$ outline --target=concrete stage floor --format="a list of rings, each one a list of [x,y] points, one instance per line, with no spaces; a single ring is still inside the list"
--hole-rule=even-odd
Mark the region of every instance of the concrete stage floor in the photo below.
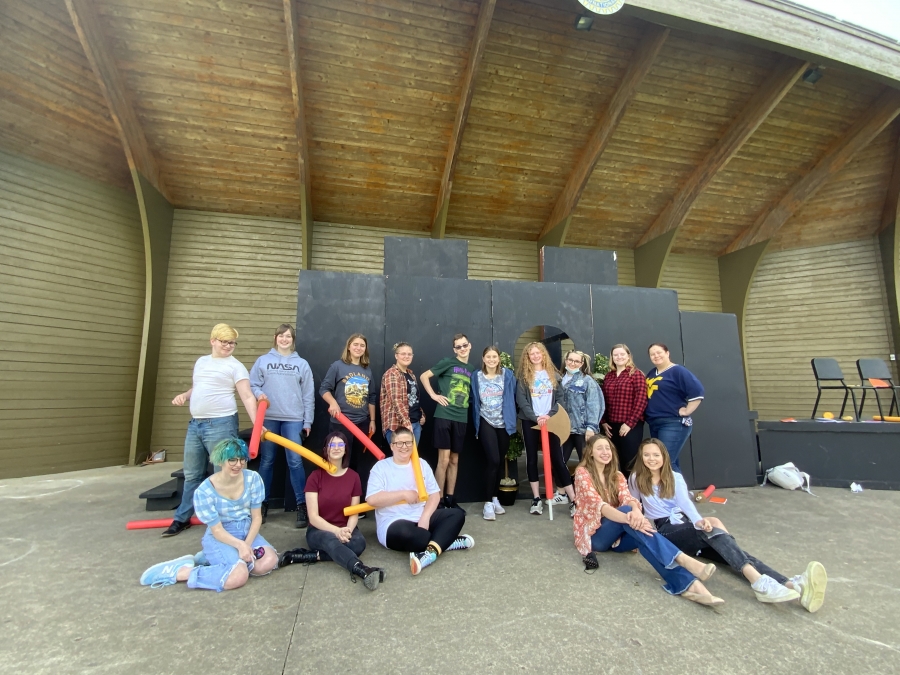
[[[161,539],[158,531],[125,531],[126,520],[169,515],[145,512],[137,493],[164,481],[177,464],[139,468],[118,467],[0,482],[0,618],[0,673],[228,674],[333,673],[661,673],[900,673],[900,543],[894,525],[900,521],[900,493],[818,488],[816,497],[772,487],[723,490],[729,504],[700,510],[721,517],[746,549],[789,576],[802,570],[811,558],[823,562],[831,578],[824,608],[813,616],[796,605],[767,606],[756,602],[747,584],[721,567],[708,586],[727,601],[723,609],[711,610],[665,594],[654,571],[638,555],[601,554],[598,572],[587,576],[575,549],[567,509],[557,509],[555,521],[528,515],[522,500],[492,523],[481,519],[480,505],[467,505],[470,515],[465,530],[477,539],[474,550],[448,553],[418,577],[411,577],[406,556],[380,548],[375,539],[373,518],[360,523],[370,545],[362,559],[388,569],[387,581],[375,592],[368,591],[333,563],[288,567],[238,590],[219,594],[177,586],[155,590],[138,585],[138,576],[152,563],[197,551],[203,528],[195,527],[174,538]],[[275,511],[262,532],[279,549],[306,545],[302,532],[293,528],[293,515]]]

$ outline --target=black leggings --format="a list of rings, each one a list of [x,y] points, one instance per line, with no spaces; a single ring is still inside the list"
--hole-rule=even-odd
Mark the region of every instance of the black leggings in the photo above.
[[[386,542],[387,548],[397,551],[408,552],[420,552],[425,550],[430,542],[437,544],[443,553],[450,546],[459,534],[465,521],[465,514],[461,509],[453,508],[448,508],[435,511],[431,516],[429,529],[420,528],[415,522],[407,520],[397,520],[390,525],[386,533]]]
[[[509,448],[510,437],[505,428],[495,428],[481,418],[479,430],[479,439],[484,451],[486,461],[485,480],[485,501],[491,501],[493,497],[499,496],[499,467]]]
[[[573,432],[562,446],[562,452],[564,461],[568,462],[571,457],[572,450],[575,449],[577,453],[578,460],[581,461],[583,457],[583,453],[585,445],[585,434],[578,434]]]
[[[626,436],[619,436],[619,429],[623,423],[609,423],[612,433],[612,442],[617,452],[620,470],[626,478],[630,475],[632,466],[643,438],[644,425],[644,421],[639,421],[629,432]]]
[[[526,452],[528,481],[533,483],[539,481],[539,474],[537,456],[538,451],[541,450],[541,436],[539,430],[530,428],[535,424],[528,420],[522,420],[522,434]],[[550,432],[549,437],[550,455],[553,477],[545,477],[545,482],[553,479],[558,487],[566,487],[572,485],[572,478],[564,460],[558,437]]]

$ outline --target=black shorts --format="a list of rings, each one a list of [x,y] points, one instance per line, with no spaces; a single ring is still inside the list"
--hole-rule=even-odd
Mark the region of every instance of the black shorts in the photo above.
[[[467,427],[467,422],[462,422],[454,421],[442,418],[435,418],[434,425],[434,448],[441,450],[449,449],[454,453],[460,453],[463,447],[465,439]]]

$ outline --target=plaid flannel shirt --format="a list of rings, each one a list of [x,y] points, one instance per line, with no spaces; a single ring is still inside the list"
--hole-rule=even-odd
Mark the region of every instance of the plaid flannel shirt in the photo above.
[[[643,418],[643,414],[647,405],[647,387],[645,374],[636,367],[630,375],[626,368],[621,374],[617,374],[616,370],[611,370],[605,377],[601,386],[606,404],[605,412],[601,421],[608,424],[617,423],[626,423],[631,429]]]
[[[380,395],[380,406],[382,422],[382,429],[386,431],[393,431],[400,427],[412,428],[409,416],[409,404],[406,377],[394,364],[383,374]],[[407,367],[407,371],[410,376],[415,377],[414,372]]]

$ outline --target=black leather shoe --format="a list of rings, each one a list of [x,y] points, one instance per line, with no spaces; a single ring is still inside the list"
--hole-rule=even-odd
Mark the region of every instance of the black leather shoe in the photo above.
[[[265,524],[267,520],[268,508],[268,504],[267,502],[263,502],[261,506],[262,518],[262,524]]]
[[[298,548],[286,551],[279,556],[279,567],[284,567],[293,564],[300,564],[309,565],[318,562],[318,552],[309,550],[302,548]]]
[[[307,507],[305,503],[297,504],[297,513],[295,525],[295,528],[300,529],[307,528],[308,524],[308,516]]]
[[[379,583],[384,581],[385,573],[383,569],[375,567],[368,567],[361,562],[357,562],[351,571],[353,575],[362,579],[366,588],[370,590],[374,590],[378,587]],[[354,582],[356,580],[351,578]]]
[[[183,531],[191,527],[190,521],[186,522],[182,522],[177,520],[173,520],[172,524],[160,535],[163,537],[169,537],[177,535]]]

